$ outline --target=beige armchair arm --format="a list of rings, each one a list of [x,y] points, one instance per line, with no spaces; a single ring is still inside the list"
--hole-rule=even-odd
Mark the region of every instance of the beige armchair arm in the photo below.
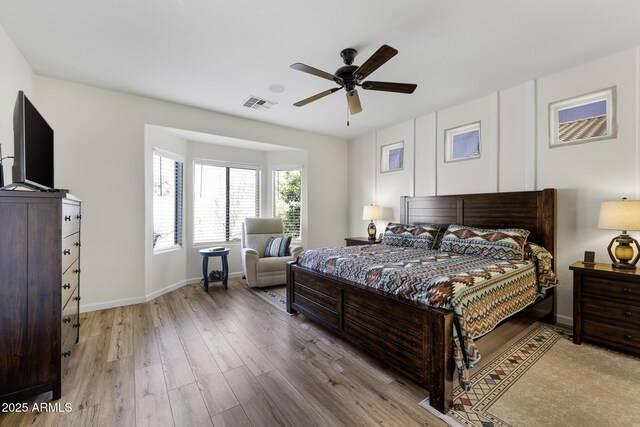
[[[257,264],[259,259],[259,255],[257,251],[253,249],[247,248],[243,248],[241,251],[241,257],[243,270],[246,278],[247,284],[250,286],[257,286]]]

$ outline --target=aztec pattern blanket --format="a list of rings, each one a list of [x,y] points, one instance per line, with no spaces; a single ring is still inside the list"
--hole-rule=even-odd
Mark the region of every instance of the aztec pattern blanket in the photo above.
[[[542,247],[536,245],[527,252],[535,260],[514,261],[412,248],[380,244],[311,250],[304,250],[298,262],[305,267],[393,294],[403,298],[430,306],[448,309],[454,312],[453,344],[454,358],[461,386],[469,389],[469,370],[481,357],[473,340],[491,331],[499,322],[523,309],[535,301],[536,297],[558,283],[551,269],[551,255]]]

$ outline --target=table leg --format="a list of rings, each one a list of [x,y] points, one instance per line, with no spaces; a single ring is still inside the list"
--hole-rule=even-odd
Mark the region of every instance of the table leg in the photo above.
[[[228,288],[227,284],[228,278],[228,266],[227,255],[223,255],[222,258],[222,267],[223,271],[222,275],[224,287],[226,289]]]
[[[206,292],[208,292],[208,281],[209,283],[208,276],[208,256],[203,256],[203,269],[204,287]]]

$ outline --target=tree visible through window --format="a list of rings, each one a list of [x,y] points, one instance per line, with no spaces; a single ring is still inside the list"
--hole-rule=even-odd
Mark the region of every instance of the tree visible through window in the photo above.
[[[182,245],[182,207],[183,199],[182,195],[183,179],[183,163],[172,158],[158,151],[154,151],[153,166],[153,222],[154,226],[153,241],[154,251],[162,250]]]
[[[284,234],[296,238],[301,238],[301,170],[276,170],[274,173],[274,216],[283,219],[284,227]]]

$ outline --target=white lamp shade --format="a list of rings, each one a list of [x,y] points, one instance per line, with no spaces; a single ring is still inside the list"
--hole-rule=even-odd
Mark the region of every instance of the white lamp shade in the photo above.
[[[381,219],[381,213],[380,206],[376,205],[365,205],[363,209],[363,220],[377,220]]]
[[[640,201],[608,201],[601,204],[598,224],[598,228],[603,229],[627,231],[636,231],[640,230]]]

